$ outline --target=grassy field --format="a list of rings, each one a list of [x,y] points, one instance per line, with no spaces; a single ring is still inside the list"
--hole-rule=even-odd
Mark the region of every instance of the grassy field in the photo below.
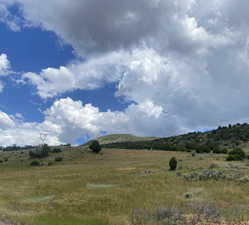
[[[155,151],[113,150],[104,149],[103,154],[97,155],[84,151],[79,148],[70,148],[62,153],[56,154],[51,154],[50,158],[42,161],[44,165],[39,167],[31,167],[27,153],[1,153],[1,158],[8,158],[8,161],[0,164],[0,219],[22,224],[33,225],[136,225],[131,223],[131,217],[134,211],[140,209],[148,211],[152,211],[160,207],[174,207],[188,211],[192,205],[202,202],[213,204],[220,210],[223,217],[227,219],[242,217],[247,221],[249,213],[249,183],[231,179],[215,180],[185,180],[184,174],[198,173],[200,171],[214,167],[216,171],[223,170],[227,172],[236,172],[241,176],[246,178],[249,174],[249,164],[245,162],[226,162],[224,155],[199,155],[193,156],[189,153]],[[172,155],[183,162],[179,162],[180,169],[173,171],[168,171],[168,162]],[[53,161],[56,156],[62,156],[64,160],[60,162],[54,162],[52,166],[47,165],[49,161]]]

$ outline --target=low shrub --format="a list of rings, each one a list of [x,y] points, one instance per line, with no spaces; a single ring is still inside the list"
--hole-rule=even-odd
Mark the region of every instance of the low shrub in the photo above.
[[[210,153],[211,152],[211,148],[207,145],[199,145],[196,150],[196,153]]]
[[[178,208],[172,208],[164,207],[158,208],[152,211],[153,212],[142,209],[137,209],[132,211],[131,218],[131,225],[149,225],[153,224],[172,225],[186,225],[209,224],[221,224],[222,220],[219,210],[215,205],[205,202],[194,202],[193,205],[189,205],[189,209],[192,215],[191,218],[188,213]]]
[[[39,161],[35,160],[31,162],[30,165],[31,166],[40,166],[41,165]]]
[[[242,149],[238,148],[237,148],[233,149],[233,150],[229,152],[229,154],[227,158],[227,161],[240,161],[246,158],[246,154],[245,153]]]
[[[61,157],[57,157],[53,160],[56,162],[60,162],[63,161],[63,158]]]
[[[53,162],[51,161],[50,162],[49,161],[47,165],[49,166],[52,166],[53,164]]]
[[[224,149],[216,148],[213,150],[213,153],[218,154],[227,154],[228,153],[227,149],[223,148]]]
[[[238,170],[226,170],[216,169],[212,168],[214,169],[206,169],[199,171],[183,174],[183,178],[188,181],[205,181],[210,180],[217,181],[222,180],[237,181],[241,182],[241,178],[244,178],[244,173]]]
[[[230,155],[225,159],[228,161],[239,161],[244,160],[238,155]]]
[[[226,178],[226,176],[224,172],[222,171],[211,169],[207,170],[205,170],[197,172],[195,172],[187,174],[184,175],[184,179],[188,181],[197,181],[214,180],[222,180]]]
[[[61,153],[63,151],[61,149],[57,148],[56,148],[52,150],[52,153]]]
[[[217,163],[212,163],[211,165],[210,163],[209,169],[214,169],[219,168],[219,165],[215,164]]]

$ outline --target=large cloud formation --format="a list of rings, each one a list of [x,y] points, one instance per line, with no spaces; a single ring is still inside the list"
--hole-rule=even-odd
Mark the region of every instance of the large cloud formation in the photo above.
[[[47,143],[54,145],[64,143],[72,142],[80,138],[87,137],[95,137],[107,132],[108,133],[119,132],[117,133],[131,132],[135,132],[141,135],[146,135],[148,129],[154,126],[154,125],[159,126],[160,121],[159,118],[163,116],[161,107],[155,105],[151,102],[147,101],[140,105],[131,104],[124,112],[113,112],[109,111],[105,112],[101,112],[98,108],[93,106],[90,104],[83,105],[81,101],[74,101],[70,98],[66,98],[55,101],[53,105],[44,112],[45,120],[41,123],[30,123],[24,122],[15,116],[10,116],[0,111],[0,129],[1,133],[0,140],[0,145],[11,145],[15,144],[24,145],[33,145],[41,143],[40,134],[47,134]],[[162,128],[162,132],[166,128]]]
[[[124,112],[101,112],[93,106],[84,106],[77,102],[68,99],[55,102],[52,108],[47,111],[46,121],[56,125],[60,131],[56,136],[59,141],[72,141],[84,134],[97,135],[103,131],[112,132],[130,132],[143,135],[155,135],[164,136],[241,121],[248,121],[249,107],[248,101],[249,95],[248,89],[249,85],[249,2],[242,0],[212,0],[208,2],[203,0],[125,0],[78,0],[74,1],[66,0],[52,0],[44,2],[36,0],[15,0],[20,7],[24,20],[22,24],[29,26],[36,26],[55,32],[61,40],[73,46],[77,55],[86,60],[73,62],[58,68],[46,68],[38,74],[30,72],[24,74],[23,79],[37,87],[37,93],[43,98],[50,98],[65,92],[79,89],[84,90],[88,89],[93,90],[111,82],[118,83],[116,97],[121,96],[133,103]],[[79,107],[67,109],[70,113],[56,121],[52,115],[59,114],[67,108],[66,100]],[[82,110],[87,110],[87,118],[76,114]],[[4,0],[0,0],[5,5]]]
[[[103,1],[97,0],[78,0],[74,1],[66,0],[54,0],[44,3],[38,0],[17,0],[22,6],[22,10],[27,21],[34,26],[41,26],[46,29],[56,32],[58,36],[68,43],[72,44],[78,53],[82,55],[96,53],[103,53],[109,51],[115,51],[121,48],[132,48],[144,41],[146,42],[150,38],[155,40],[163,38],[162,35],[168,34],[166,38],[174,40],[176,32],[185,29],[185,25],[181,23],[185,18],[187,12],[193,1],[189,0],[162,1],[160,0],[139,0],[135,1],[131,0],[107,0]]]

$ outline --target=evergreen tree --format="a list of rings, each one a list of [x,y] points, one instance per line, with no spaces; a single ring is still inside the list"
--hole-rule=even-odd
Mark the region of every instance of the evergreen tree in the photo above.
[[[170,171],[171,170],[173,171],[176,170],[177,166],[177,161],[175,157],[172,157],[169,162]]]
[[[97,154],[102,150],[101,146],[97,140],[94,140],[91,144],[89,148],[95,153]]]

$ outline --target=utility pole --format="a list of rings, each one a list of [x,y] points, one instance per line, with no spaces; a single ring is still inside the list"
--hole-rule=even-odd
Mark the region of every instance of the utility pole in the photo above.
[[[45,145],[48,135],[47,133],[43,132],[44,133],[40,133],[40,138],[42,147],[44,145]]]

